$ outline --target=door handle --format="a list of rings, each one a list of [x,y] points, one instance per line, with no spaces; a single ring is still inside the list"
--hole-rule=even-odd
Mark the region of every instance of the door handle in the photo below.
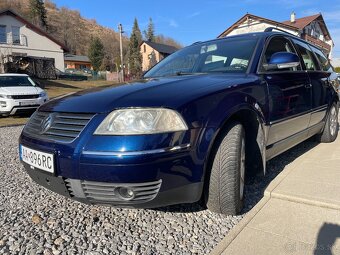
[[[312,84],[307,84],[306,83],[305,88],[309,89],[312,88]]]

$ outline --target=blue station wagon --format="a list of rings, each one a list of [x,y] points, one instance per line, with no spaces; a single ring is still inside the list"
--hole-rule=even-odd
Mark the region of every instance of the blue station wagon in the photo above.
[[[259,172],[267,172],[265,162],[314,135],[319,142],[333,142],[338,135],[338,110],[339,98],[336,90],[339,86],[337,76],[322,50],[292,35],[269,28],[265,32],[245,34],[193,44],[169,56],[147,72],[141,80],[113,87],[92,89],[55,99],[43,105],[37,110],[23,129],[20,139],[20,158],[27,172],[34,181],[50,190],[83,203],[138,208],[150,208],[182,203],[204,202],[211,211],[226,214],[239,214],[243,207],[245,179]]]

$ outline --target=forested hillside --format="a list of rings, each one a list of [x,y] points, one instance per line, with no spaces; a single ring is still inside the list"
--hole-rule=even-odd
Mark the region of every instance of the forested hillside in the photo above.
[[[47,27],[42,28],[52,35],[58,40],[66,45],[70,51],[70,53],[82,55],[87,55],[88,53],[91,38],[96,37],[100,38],[104,46],[104,53],[103,66],[110,66],[112,67],[119,62],[119,34],[112,29],[100,25],[94,20],[86,19],[76,10],[71,10],[65,7],[58,8],[51,0],[45,0],[46,15]],[[12,9],[36,25],[41,26],[32,16],[32,8],[30,8],[30,0],[0,0],[0,10],[8,8]],[[172,45],[177,47],[181,47],[181,45],[171,38],[168,38],[162,35],[155,36],[155,41]],[[124,35],[123,40],[124,55],[127,57],[128,51],[129,38]],[[112,21],[117,23],[120,21]]]

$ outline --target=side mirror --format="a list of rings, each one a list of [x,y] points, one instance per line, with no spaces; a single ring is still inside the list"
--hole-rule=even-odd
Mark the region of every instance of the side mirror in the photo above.
[[[298,56],[296,54],[288,52],[276,52],[278,53],[274,53],[271,57],[268,64],[264,65],[264,68],[267,70],[273,70],[291,68],[296,67],[300,65],[300,60]]]

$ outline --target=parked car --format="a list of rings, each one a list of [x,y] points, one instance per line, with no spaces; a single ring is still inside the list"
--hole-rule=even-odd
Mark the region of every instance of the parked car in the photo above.
[[[84,203],[124,207],[147,208],[183,203],[190,203],[203,200],[211,211],[227,214],[236,214],[242,211],[245,179],[259,171],[266,173],[266,162],[276,156],[310,137],[314,136],[321,142],[333,142],[338,134],[338,110],[339,98],[333,86],[338,86],[337,77],[322,51],[314,46],[292,35],[268,29],[264,32],[233,36],[194,44],[169,56],[147,72],[142,80],[127,85],[83,91],[51,101],[41,106],[26,125],[20,137],[20,158],[26,170],[33,180],[50,190]]]
[[[25,112],[32,111],[36,110],[37,108],[48,100],[48,97],[46,92],[38,86],[38,84],[31,79],[28,75],[24,74],[0,74],[0,116],[7,116]]]
[[[66,68],[65,71],[66,74],[74,74],[76,71],[76,69],[72,68]]]

